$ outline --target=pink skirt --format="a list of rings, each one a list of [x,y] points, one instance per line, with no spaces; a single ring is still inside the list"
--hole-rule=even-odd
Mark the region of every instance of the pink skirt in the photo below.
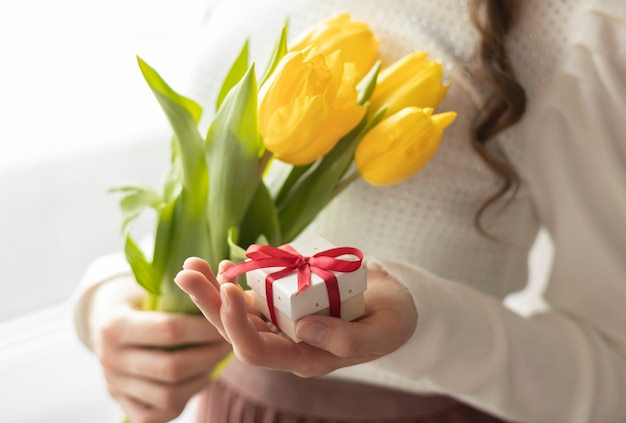
[[[400,391],[347,381],[325,378],[303,379],[286,372],[280,372],[246,365],[235,359],[225,369],[218,380],[203,392],[199,402],[198,423],[421,423],[500,423],[505,422],[445,396],[433,395],[415,395]]]

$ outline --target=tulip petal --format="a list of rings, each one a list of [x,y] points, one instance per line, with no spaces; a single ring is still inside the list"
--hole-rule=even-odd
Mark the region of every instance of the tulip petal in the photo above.
[[[271,117],[264,135],[264,144],[271,151],[281,160],[283,155],[294,154],[303,149],[314,141],[317,137],[319,130],[323,123],[328,113],[326,105],[322,96],[314,96],[312,97],[298,97],[291,103],[275,110]]]
[[[317,54],[330,54],[337,50],[342,50],[345,62],[354,64],[360,77],[366,74],[376,60],[378,42],[368,25],[362,22],[352,21],[350,15],[346,13],[341,13],[318,23],[312,27],[297,40],[291,47],[291,51],[303,50],[314,45]]]
[[[380,72],[379,80],[372,96],[370,110],[372,115],[385,107],[388,114],[392,114],[406,107],[428,107],[433,108],[437,107],[446,95],[449,84],[443,84],[443,72],[441,63],[428,60],[425,53],[411,53]]]
[[[339,140],[348,133],[361,121],[365,114],[366,110],[365,106],[355,106],[347,109],[336,110],[329,115],[321,128],[317,137],[302,149],[292,154],[286,153],[280,156],[280,159],[285,162],[296,165],[302,165],[310,163],[331,151]]]
[[[355,160],[358,167],[365,167],[373,160],[382,155],[399,144],[401,139],[409,137],[410,138],[417,136],[421,132],[420,127],[424,125],[423,113],[420,109],[414,108],[406,108],[384,119],[364,136],[359,145],[355,153]]]
[[[432,120],[434,125],[442,130],[451,124],[456,118],[457,114],[456,112],[447,112],[443,113],[440,113],[432,116]]]
[[[293,52],[285,56],[262,90],[259,111],[259,125],[265,146],[281,160],[292,164],[301,165],[310,163],[329,152],[343,136],[350,132],[362,119],[366,111],[365,107],[358,105],[358,92],[355,86],[357,80],[354,63],[344,64],[342,51],[337,50],[327,55],[316,54],[318,50],[314,47],[300,52]]]
[[[438,149],[444,128],[455,119],[456,113],[452,112],[432,115],[433,110],[429,108],[425,109],[411,107],[406,108],[383,120],[362,139],[355,153],[355,162],[363,178],[372,185],[391,185],[399,183],[405,180],[415,173],[429,161]]]
[[[317,55],[310,60],[314,67],[312,74],[317,78],[311,78],[311,84],[309,84],[309,95],[319,94],[323,94],[328,104],[333,104],[341,88],[343,80],[344,66],[341,51],[338,50],[329,55]]]
[[[401,149],[394,150],[390,152],[383,157],[379,157],[371,163],[366,172],[362,174],[363,178],[370,184],[378,186],[385,186],[397,184],[402,182],[409,178],[422,168],[433,156],[438,148],[441,135],[435,137],[433,133],[432,139],[414,149],[405,150]]]
[[[293,99],[299,95],[304,95],[305,87],[311,76],[311,68],[302,64],[302,58],[300,54],[286,56],[277,69],[260,92],[259,111],[259,124],[260,132],[264,135],[271,131],[270,126],[270,121],[275,111],[283,107],[293,101]]]
[[[415,72],[415,69],[418,69],[427,62],[427,53],[423,52],[414,52],[405,56],[382,70],[379,75],[375,92],[371,99],[375,101],[378,96],[385,96],[394,91],[406,81],[412,78]]]

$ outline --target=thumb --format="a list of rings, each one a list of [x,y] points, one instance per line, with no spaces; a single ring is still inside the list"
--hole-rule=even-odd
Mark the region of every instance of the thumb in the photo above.
[[[221,329],[220,309],[221,305],[221,299],[217,281],[209,280],[203,272],[189,269],[183,269],[175,276],[174,281],[183,291],[189,295],[191,299],[209,322],[211,322],[216,328]]]
[[[346,358],[360,356],[382,355],[385,341],[379,332],[371,325],[361,322],[348,322],[337,318],[325,316],[308,316],[299,320],[296,326],[296,335],[303,341],[311,345],[329,352],[336,356]]]

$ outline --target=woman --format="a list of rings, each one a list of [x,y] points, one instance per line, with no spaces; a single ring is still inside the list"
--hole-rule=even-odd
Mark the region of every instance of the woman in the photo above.
[[[381,189],[356,182],[315,221],[314,230],[338,245],[358,246],[365,253],[368,270],[367,313],[363,319],[351,323],[320,316],[303,318],[296,331],[305,342],[297,345],[265,332],[240,290],[232,284],[219,285],[203,260],[189,259],[176,282],[193,297],[208,319],[132,311],[132,283],[109,266],[86,277],[87,288],[77,305],[77,330],[101,357],[110,390],[134,423],[167,421],[180,413],[189,398],[208,384],[206,376],[232,347],[237,357],[201,395],[198,421],[425,421],[616,422],[626,415],[626,307],[626,224],[626,140],[624,72],[626,68],[626,5],[618,0],[509,1],[495,0],[391,0],[273,0],[269,1],[233,0],[218,5],[208,23],[196,99],[212,99],[225,70],[215,63],[229,62],[245,37],[251,36],[254,50],[267,52],[278,27],[289,17],[292,34],[340,10],[368,23],[380,39],[380,52],[387,63],[413,50],[423,50],[444,63],[451,87],[441,109],[458,111],[458,119],[448,128],[437,155],[416,175],[402,185]],[[504,307],[503,298],[527,284],[527,254],[540,227],[546,227],[555,246],[555,260],[545,295],[546,308],[525,318]],[[183,344],[195,346],[171,354],[151,347]]]

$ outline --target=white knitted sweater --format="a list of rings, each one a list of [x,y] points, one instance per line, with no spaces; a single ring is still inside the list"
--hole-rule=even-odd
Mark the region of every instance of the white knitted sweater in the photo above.
[[[497,149],[513,164],[523,180],[514,202],[501,213],[488,213],[489,231],[500,239],[498,243],[479,235],[472,222],[477,208],[498,186],[498,180],[468,145],[468,127],[482,99],[480,85],[462,69],[473,49],[477,34],[469,20],[466,0],[227,0],[217,5],[201,36],[202,54],[191,92],[195,100],[212,105],[219,84],[245,38],[250,37],[253,57],[263,65],[281,25],[289,17],[291,35],[330,15],[344,10],[370,25],[380,40],[380,51],[386,63],[414,50],[422,50],[444,63],[445,77],[453,84],[440,110],[457,110],[459,118],[449,127],[433,160],[408,181],[395,187],[377,188],[358,181],[333,202],[312,228],[338,245],[358,246],[367,255],[369,266],[382,266],[408,287],[418,308],[419,320],[416,332],[400,350],[374,362],[338,371],[333,375],[391,386],[414,392],[442,392],[515,421],[566,422],[616,422],[626,418],[626,157],[626,3],[621,0],[524,0],[521,18],[510,37],[509,47],[517,73],[530,98],[524,121],[497,138]],[[527,254],[540,227],[548,229],[555,248],[555,261],[545,297],[547,311],[522,318],[503,305],[502,298],[527,284]],[[105,279],[106,274],[90,272],[87,285]]]

